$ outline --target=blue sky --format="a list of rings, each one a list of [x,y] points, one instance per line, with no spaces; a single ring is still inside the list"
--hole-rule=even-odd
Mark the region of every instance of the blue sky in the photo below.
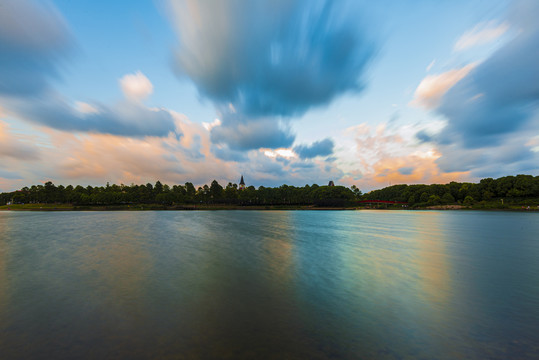
[[[539,5],[533,0],[503,1],[289,1],[53,1],[1,0],[0,11],[0,192],[51,180],[57,184],[152,183],[158,180],[170,184],[192,182],[198,186],[216,179],[223,184],[238,181],[241,173],[249,185],[264,186],[324,184],[331,180],[346,186],[356,185],[365,191],[398,183],[443,183],[523,173],[539,174],[539,26],[536,21]]]

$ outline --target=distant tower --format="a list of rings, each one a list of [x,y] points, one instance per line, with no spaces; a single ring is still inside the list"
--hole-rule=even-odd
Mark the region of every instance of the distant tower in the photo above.
[[[331,180],[330,179],[328,186],[333,187],[331,186],[335,186],[333,181]]]
[[[243,174],[241,177],[241,179],[239,185],[239,190],[244,190],[245,188],[245,183],[243,178]]]

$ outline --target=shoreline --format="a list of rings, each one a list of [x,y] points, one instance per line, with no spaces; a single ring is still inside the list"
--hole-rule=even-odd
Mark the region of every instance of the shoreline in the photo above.
[[[312,205],[300,206],[272,205],[255,205],[251,206],[231,205],[193,205],[189,204],[181,205],[170,205],[170,206],[154,204],[140,205],[111,205],[107,206],[89,205],[79,205],[75,206],[67,204],[17,204],[13,205],[6,205],[0,206],[0,211],[205,211],[235,210],[274,211],[280,211],[285,210],[289,211],[318,210],[349,211],[374,210],[413,211],[429,211],[434,210],[441,211],[484,211],[539,212],[539,208],[524,208],[515,206],[511,208],[483,208],[470,206],[454,205],[440,205],[416,208],[406,208],[396,207],[382,208],[360,207],[356,206],[346,207],[317,207]]]

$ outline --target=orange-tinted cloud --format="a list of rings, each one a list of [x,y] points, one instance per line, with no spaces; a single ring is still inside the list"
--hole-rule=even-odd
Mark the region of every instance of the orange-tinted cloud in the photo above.
[[[352,134],[355,145],[355,151],[348,159],[348,170],[339,182],[349,186],[354,184],[364,191],[400,183],[408,184],[421,183],[446,183],[451,181],[469,179],[469,172],[454,172],[448,173],[441,171],[436,162],[441,155],[437,149],[429,144],[423,144],[416,141],[413,135],[419,129],[412,126],[403,126],[397,129],[388,128],[383,124],[374,129],[365,124],[361,124],[347,131]]]
[[[10,132],[7,123],[0,120],[0,159],[9,157],[9,158],[17,160],[36,160],[40,157],[38,149],[31,144],[24,136]]]
[[[484,22],[477,25],[472,29],[464,33],[457,41],[454,46],[454,51],[460,51],[480,45],[492,42],[501,37],[509,29],[509,25],[505,23],[498,24],[497,22],[493,21]]]
[[[414,98],[410,103],[411,106],[422,107],[428,109],[434,109],[439,105],[442,98],[445,93],[458,82],[462,79],[478,64],[472,63],[458,69],[454,69],[440,74],[427,76],[422,80],[415,91]]]
[[[210,151],[209,133],[203,126],[189,122],[187,118],[179,114],[174,114],[177,125],[182,129],[184,135],[178,139],[173,133],[165,138],[158,137],[132,138],[103,134],[75,134],[62,132],[48,128],[43,130],[49,135],[52,147],[51,151],[52,163],[58,174],[58,178],[68,180],[76,183],[80,181],[92,181],[98,183],[109,181],[113,183],[140,183],[160,181],[164,183],[182,183],[187,181],[203,183],[214,177],[221,181],[236,178],[238,173],[233,164],[226,163],[214,157]]]

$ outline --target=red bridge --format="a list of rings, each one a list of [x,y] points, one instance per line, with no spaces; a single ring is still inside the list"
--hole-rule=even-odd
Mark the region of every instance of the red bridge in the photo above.
[[[362,201],[358,201],[358,203],[370,203],[387,204],[409,204],[406,202],[393,201],[379,200],[360,200]]]

